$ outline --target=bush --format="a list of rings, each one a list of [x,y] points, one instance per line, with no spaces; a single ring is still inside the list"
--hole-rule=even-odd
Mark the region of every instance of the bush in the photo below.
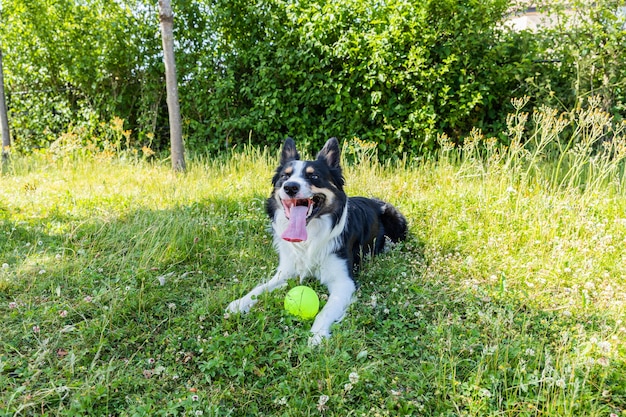
[[[586,99],[592,96],[601,96],[601,107],[620,122],[626,115],[626,51],[623,47],[626,43],[626,12],[623,1],[605,0],[594,2],[592,6],[587,2],[577,0],[567,3],[567,7],[555,4],[538,9],[549,17],[553,24],[536,33],[532,33],[534,68],[526,73],[526,77],[520,87],[518,97],[525,95],[531,96],[536,104],[542,104],[568,111],[580,107]]]
[[[354,136],[378,142],[381,150],[386,153],[409,151],[419,153],[432,149],[436,132],[442,130],[458,133],[468,130],[474,123],[490,124],[497,118],[503,91],[499,83],[507,82],[501,73],[500,36],[497,27],[507,7],[507,1],[496,0],[487,2],[436,1],[422,2],[398,0],[383,3],[353,0],[342,2],[305,1],[296,3],[273,1],[261,8],[247,2],[213,1],[214,27],[219,28],[219,55],[224,57],[226,89],[212,92],[216,97],[206,105],[217,105],[208,111],[221,117],[214,135],[245,141],[250,134],[256,142],[274,143],[289,134],[319,146],[329,136],[349,137]]]
[[[47,146],[71,126],[82,125],[92,129],[116,116],[123,119],[140,137],[156,129],[150,114],[165,87],[154,72],[151,63],[159,62],[160,41],[148,24],[151,8],[137,7],[133,10],[116,2],[57,0],[36,0],[25,2],[8,0],[3,3],[0,31],[0,41],[5,53],[5,68],[11,124],[16,146],[26,151]]]
[[[217,152],[242,143],[276,146],[288,135],[314,148],[331,136],[375,142],[382,156],[409,153],[420,157],[437,147],[436,135],[443,134],[460,143],[475,127],[506,142],[506,115],[512,111],[509,98],[530,96],[532,106],[548,105],[570,111],[589,95],[602,95],[604,109],[620,120],[624,116],[625,34],[615,0],[604,0],[589,8],[574,2],[567,11],[550,8],[562,17],[558,26],[537,33],[508,31],[502,23],[510,13],[510,0],[379,1],[267,0],[261,4],[238,0],[182,0],[174,3],[176,50],[185,141],[189,150]],[[139,144],[165,150],[169,144],[161,47],[155,3],[139,0],[124,6],[117,2],[57,0],[4,1],[0,43],[4,48],[11,123],[18,148],[26,150],[47,146],[61,134],[79,126],[90,131],[118,116]]]

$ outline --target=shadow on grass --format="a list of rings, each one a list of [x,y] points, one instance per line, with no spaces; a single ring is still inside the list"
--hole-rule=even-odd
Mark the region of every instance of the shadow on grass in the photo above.
[[[306,344],[310,322],[301,322],[283,312],[284,290],[263,296],[248,315],[224,316],[226,303],[271,275],[276,263],[261,196],[239,200],[212,200],[162,211],[136,210],[121,216],[65,217],[56,213],[27,224],[4,214],[0,232],[12,238],[0,244],[0,253],[11,266],[1,274],[11,274],[10,283],[1,288],[0,398],[6,415],[43,411],[53,414],[179,414],[201,412],[205,415],[305,415],[323,412],[327,415],[460,415],[486,415],[504,411],[505,415],[576,415],[624,410],[624,361],[608,354],[591,337],[614,324],[600,314],[566,316],[536,309],[518,295],[487,288],[467,288],[461,253],[428,250],[428,242],[418,242],[415,237],[365,264],[359,276],[358,298],[326,344],[311,350]],[[322,294],[324,287],[312,284]]]

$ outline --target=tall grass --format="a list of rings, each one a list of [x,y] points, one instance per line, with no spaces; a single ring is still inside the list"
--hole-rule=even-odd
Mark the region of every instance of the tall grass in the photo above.
[[[300,322],[282,310],[283,291],[263,296],[249,315],[223,315],[226,304],[270,276],[276,264],[264,206],[278,151],[247,148],[217,159],[192,158],[187,175],[171,174],[167,163],[145,160],[139,155],[102,152],[92,156],[49,154],[13,158],[0,178],[0,415],[248,415],[601,416],[622,415],[626,409],[625,345],[626,265],[626,198],[624,188],[624,128],[604,116],[593,100],[585,107],[562,116],[547,108],[525,115],[523,99],[509,120],[508,146],[502,147],[476,130],[459,148],[442,136],[438,161],[379,163],[373,145],[356,139],[346,142],[343,150],[348,193],[384,198],[400,208],[410,221],[411,239],[366,264],[359,276],[358,300],[327,343],[315,349],[306,347],[310,322]],[[308,281],[322,296],[326,289]]]

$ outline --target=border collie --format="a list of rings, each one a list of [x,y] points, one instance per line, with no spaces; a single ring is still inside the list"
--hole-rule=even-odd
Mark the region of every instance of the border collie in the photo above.
[[[279,264],[275,275],[268,281],[257,286],[243,297],[230,303],[227,308],[227,312],[248,312],[256,302],[259,295],[285,285],[289,279],[299,277],[301,282],[305,277],[314,277],[327,287],[329,294],[327,303],[317,315],[311,329],[312,336],[308,343],[316,345],[329,336],[331,324],[341,321],[352,300],[356,287],[354,276],[364,255],[376,255],[384,249],[386,238],[395,243],[407,237],[407,220],[394,206],[379,200],[362,197],[347,197],[344,191],[344,180],[340,163],[340,148],[336,138],[329,139],[313,161],[301,161],[293,139],[287,138],[282,149],[280,163],[272,180],[273,190],[266,204],[266,211],[272,222],[275,246],[279,255]]]

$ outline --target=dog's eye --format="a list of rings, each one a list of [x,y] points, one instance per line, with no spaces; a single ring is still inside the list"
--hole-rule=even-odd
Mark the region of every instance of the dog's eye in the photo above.
[[[319,175],[315,174],[310,174],[309,173],[308,178],[312,180],[317,180],[319,179]]]
[[[280,179],[284,180],[289,178],[290,175],[285,173],[283,173],[280,175]]]

